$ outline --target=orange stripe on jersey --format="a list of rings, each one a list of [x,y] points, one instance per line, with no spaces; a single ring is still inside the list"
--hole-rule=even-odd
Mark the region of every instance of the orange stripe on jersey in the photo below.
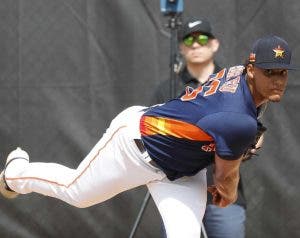
[[[198,127],[192,124],[177,120],[168,118],[159,117],[143,116],[140,122],[140,131],[143,136],[149,136],[158,134],[162,135],[171,136],[178,138],[182,138],[191,140],[202,141],[213,141],[213,138],[205,132]]]

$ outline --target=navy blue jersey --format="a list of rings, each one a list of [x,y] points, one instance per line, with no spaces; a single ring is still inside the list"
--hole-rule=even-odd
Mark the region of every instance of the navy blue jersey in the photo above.
[[[151,158],[161,167],[171,181],[182,176],[190,176],[196,174],[197,172],[213,162],[215,152],[222,158],[230,160],[238,159],[254,140],[257,129],[257,111],[243,73],[243,66],[236,66],[228,69],[223,69],[219,73],[211,75],[206,84],[202,85],[195,89],[187,87],[185,93],[174,99],[164,104],[155,106],[146,111],[141,119],[140,128],[143,142]]]

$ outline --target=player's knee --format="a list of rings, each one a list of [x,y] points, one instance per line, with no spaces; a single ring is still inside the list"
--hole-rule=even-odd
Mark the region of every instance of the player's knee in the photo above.
[[[78,200],[80,201],[72,201],[70,204],[73,206],[77,208],[86,208],[91,206],[92,205],[87,202],[83,200]]]
[[[68,193],[68,195],[64,200],[69,204],[77,208],[86,208],[91,206],[95,203],[93,203],[84,196],[74,196],[74,194],[70,195],[72,193]]]

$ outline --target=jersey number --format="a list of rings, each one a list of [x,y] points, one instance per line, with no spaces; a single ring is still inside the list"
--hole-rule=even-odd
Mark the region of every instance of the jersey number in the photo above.
[[[224,69],[222,70],[216,74],[216,76],[210,79],[211,83],[207,86],[204,86],[207,87],[208,87],[208,89],[204,94],[204,96],[209,96],[215,94],[220,84],[220,80],[224,75],[226,69]],[[194,88],[191,92],[187,86],[185,94],[181,97],[181,100],[184,101],[192,100],[196,98],[198,94],[202,92],[204,87],[203,87],[201,84],[200,86],[195,89]]]

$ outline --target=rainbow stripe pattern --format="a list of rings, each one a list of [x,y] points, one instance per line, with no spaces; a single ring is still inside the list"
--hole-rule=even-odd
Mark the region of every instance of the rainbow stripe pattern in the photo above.
[[[174,119],[161,117],[147,116],[142,116],[140,123],[140,127],[141,135],[144,136],[160,135],[173,137],[197,141],[213,141],[213,138],[205,132],[198,127],[192,124],[182,121]]]

